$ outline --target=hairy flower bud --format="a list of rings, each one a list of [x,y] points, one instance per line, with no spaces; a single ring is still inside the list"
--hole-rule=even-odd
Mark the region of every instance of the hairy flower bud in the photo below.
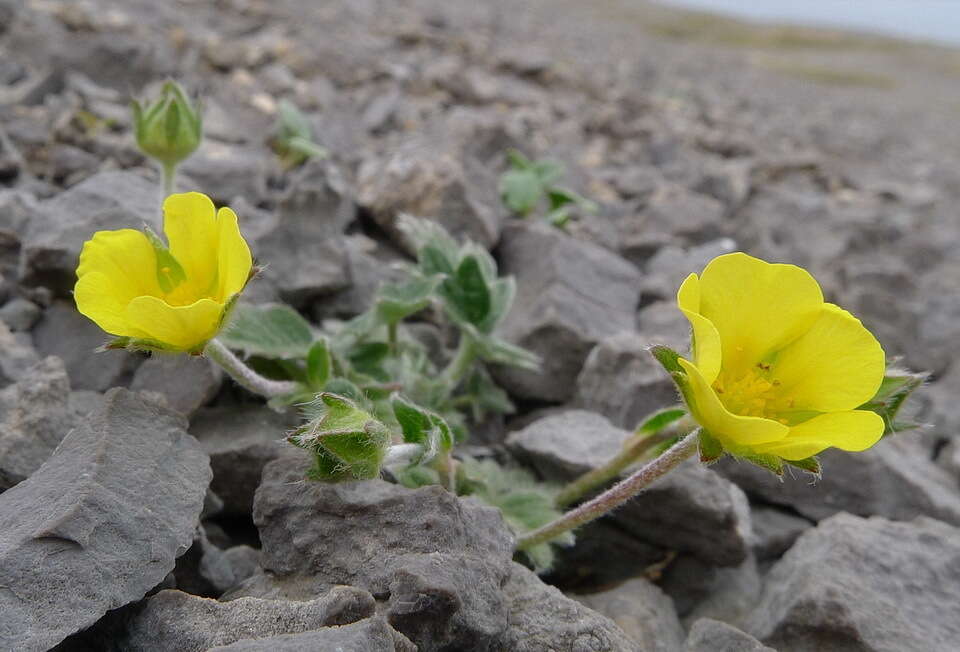
[[[143,152],[157,160],[165,166],[175,166],[196,150],[202,140],[202,120],[198,109],[193,105],[180,85],[173,81],[167,81],[162,88],[160,97],[144,108],[136,101],[132,102],[135,135],[138,146]]]

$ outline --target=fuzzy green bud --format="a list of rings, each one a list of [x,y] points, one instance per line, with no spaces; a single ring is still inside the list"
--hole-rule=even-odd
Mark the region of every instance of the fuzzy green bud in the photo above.
[[[132,106],[135,136],[138,146],[144,153],[157,160],[165,167],[175,166],[195,151],[202,140],[202,120],[199,110],[193,105],[180,85],[173,81],[166,81],[163,86],[159,98],[144,107],[134,100]]]

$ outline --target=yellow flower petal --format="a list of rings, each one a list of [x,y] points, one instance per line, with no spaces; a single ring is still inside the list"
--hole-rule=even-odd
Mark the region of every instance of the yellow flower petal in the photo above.
[[[214,203],[206,196],[196,192],[169,195],[163,203],[164,221],[164,230],[172,254],[184,269],[190,288],[190,294],[197,297],[211,296],[216,289],[218,271],[217,255],[219,240]]]
[[[885,371],[885,355],[878,341],[852,314],[830,303],[824,305],[819,318],[807,332],[779,353],[771,368],[771,376],[780,382],[779,393],[791,400],[795,409],[822,412],[851,410],[863,404],[874,396],[883,379]]]
[[[189,352],[198,350],[217,333],[224,306],[208,298],[201,299],[190,305],[182,306],[172,306],[154,296],[140,296],[131,301],[126,310],[126,318],[130,324],[148,334],[147,339],[155,340],[177,350]]]
[[[692,350],[694,362],[701,372],[708,384],[712,384],[716,378],[721,368],[721,343],[720,336],[715,326],[706,318],[700,314],[700,282],[696,274],[690,274],[685,280],[678,291],[677,298],[678,306],[692,326],[693,338]]]
[[[219,267],[217,299],[223,302],[233,295],[241,291],[247,282],[252,265],[252,258],[248,245],[239,230],[237,216],[230,208],[224,207],[219,210],[217,214]]]
[[[707,382],[697,367],[681,357],[678,362],[686,372],[693,403],[689,407],[697,422],[729,449],[735,452],[739,448],[753,446],[757,444],[778,441],[787,436],[789,430],[787,426],[767,418],[734,415],[726,409],[713,389]]]
[[[862,451],[874,445],[882,436],[884,429],[883,419],[872,411],[850,410],[819,415],[803,423],[791,427],[788,436],[781,441],[756,446],[757,452],[776,455],[788,460],[801,460],[817,454],[829,447],[834,447],[849,451]]]
[[[818,317],[823,305],[822,291],[816,281],[806,270],[793,265],[768,263],[742,253],[734,253],[716,257],[707,265],[700,279],[700,314],[713,324],[720,335],[724,369],[731,371],[748,369],[771,353],[789,344],[811,327]]]
[[[128,302],[117,289],[117,284],[115,279],[100,272],[92,271],[83,275],[75,285],[74,296],[78,311],[93,321],[104,331],[117,336],[136,337],[146,337],[145,333],[129,324],[126,313]]]

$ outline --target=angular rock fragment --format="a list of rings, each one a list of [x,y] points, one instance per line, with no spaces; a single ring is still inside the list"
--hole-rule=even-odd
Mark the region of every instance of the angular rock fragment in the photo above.
[[[223,509],[226,514],[247,515],[252,511],[255,492],[260,483],[264,466],[292,447],[283,440],[288,430],[296,424],[296,416],[291,414],[280,414],[262,405],[203,408],[191,420],[190,431],[210,458],[213,477],[210,488],[223,500]]]
[[[755,505],[751,509],[751,519],[753,527],[753,535],[752,548],[758,560],[763,561],[778,558],[792,546],[796,539],[806,530],[814,525],[808,520],[784,510],[772,507]]]
[[[516,652],[541,652],[545,650],[597,652],[605,651],[630,652],[646,652],[649,648],[630,638],[610,619],[565,596],[557,589],[542,582],[535,574],[519,564],[511,563],[511,571],[503,590],[506,600],[509,624],[501,647],[494,648]]]
[[[154,354],[140,365],[134,373],[130,386],[132,390],[159,392],[166,398],[168,405],[188,418],[215,396],[221,387],[223,376],[222,371],[209,360],[198,356]]]
[[[847,514],[837,514],[805,533],[768,574],[759,604],[746,623],[744,629],[773,648],[801,652],[820,650],[861,650],[875,652],[923,652],[954,649],[960,635],[960,529],[924,516],[909,522],[893,522],[881,517],[861,518]]]
[[[724,459],[712,468],[736,483],[747,492],[769,503],[789,506],[809,519],[818,520],[840,511],[861,515],[879,515],[898,520],[910,519],[921,513],[960,526],[960,494],[957,479],[931,461],[927,448],[914,439],[915,433],[905,433],[887,437],[867,451],[855,453],[830,448],[819,456],[823,470],[822,478],[813,484],[806,474],[788,475],[782,481],[758,467],[731,459]]]
[[[213,647],[227,645],[246,639],[261,639],[283,634],[293,634],[353,623],[372,616],[375,610],[374,598],[366,591],[346,586],[338,586],[310,600],[302,602],[245,598],[222,602],[200,597],[176,590],[164,590],[145,600],[142,606],[132,607],[120,631],[113,634],[116,648],[130,652],[146,652],[156,650],[175,650],[179,652],[203,652]]]
[[[507,611],[500,589],[508,574],[513,542],[497,510],[457,498],[437,485],[413,490],[379,481],[322,484],[303,480],[305,468],[302,458],[284,457],[268,464],[256,496],[254,519],[260,529],[263,548],[261,562],[263,570],[224,597],[231,598],[244,595],[303,600],[336,584],[350,584],[386,599],[385,614],[389,623],[425,649],[487,649],[502,638]]]
[[[636,268],[615,254],[596,245],[575,240],[544,223],[508,227],[500,253],[502,274],[513,274],[517,280],[517,296],[512,308],[501,326],[501,336],[541,355],[544,364],[540,373],[502,367],[493,369],[498,382],[515,395],[525,398],[559,402],[567,400],[574,394],[576,379],[591,348],[602,339],[620,332],[634,330],[634,315],[639,295],[640,274]]]
[[[777,652],[773,648],[767,647],[748,634],[726,623],[708,618],[701,618],[694,623],[687,638],[684,652]]]
[[[639,333],[627,331],[602,339],[590,352],[577,379],[573,405],[605,416],[616,426],[629,430],[636,428],[643,419],[652,413],[678,401],[677,391],[672,380],[647,350],[652,343]]]
[[[226,646],[211,648],[210,652],[302,652],[306,650],[335,650],[339,652],[417,652],[418,647],[380,618],[371,618],[355,623],[339,627],[329,627],[297,634],[288,634],[261,639],[245,640]]]
[[[47,650],[69,635],[96,622],[103,614],[140,598],[174,568],[174,559],[189,547],[211,475],[206,455],[187,433],[181,417],[124,389],[108,392],[104,404],[64,439],[53,456],[29,478],[0,495],[0,585],[7,587],[0,594],[0,649]]]
[[[677,617],[672,600],[655,585],[643,578],[634,578],[610,590],[591,594],[569,596],[586,606],[609,618],[646,652],[674,652],[680,648],[684,639],[684,631]]]
[[[71,386],[77,389],[104,391],[112,387],[128,384],[134,371],[141,361],[140,357],[121,350],[102,351],[98,349],[112,338],[92,321],[78,312],[71,301],[56,301],[46,310],[33,331],[34,344],[41,355],[55,355],[63,359],[70,378]]]
[[[24,236],[20,262],[21,281],[28,285],[44,285],[65,296],[71,290],[76,280],[76,265],[83,243],[99,230],[127,228],[139,229],[145,222],[160,233],[160,212],[157,205],[158,194],[156,185],[131,172],[110,171],[98,173],[55,197],[41,203],[35,214],[31,217]]]
[[[29,334],[23,333],[12,333],[5,323],[0,320],[0,387],[7,385],[20,379],[39,361],[39,357],[32,344]]]
[[[645,491],[608,516],[621,529],[642,541],[666,548],[688,552],[711,564],[725,566],[739,564],[746,558],[751,534],[748,503],[741,490],[729,482],[716,482],[712,473],[694,460],[690,460],[653,484]],[[603,464],[619,452],[631,433],[615,427],[600,415],[577,409],[540,419],[508,437],[507,446],[517,457],[533,466],[544,478],[557,482],[567,482],[584,473]]]

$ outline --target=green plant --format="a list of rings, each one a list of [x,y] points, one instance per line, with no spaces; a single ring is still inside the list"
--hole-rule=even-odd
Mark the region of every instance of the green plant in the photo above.
[[[310,158],[324,159],[328,156],[329,152],[314,141],[313,131],[307,118],[295,105],[284,98],[279,102],[277,119],[272,140],[272,146],[286,168],[292,168],[298,166]]]
[[[543,208],[543,218],[552,225],[562,228],[571,220],[571,209],[576,208],[585,213],[594,213],[597,209],[596,204],[573,191],[557,183],[563,175],[563,166],[550,160],[532,161],[516,150],[509,150],[506,154],[511,167],[501,175],[499,187],[502,201],[509,210],[523,219]]]

